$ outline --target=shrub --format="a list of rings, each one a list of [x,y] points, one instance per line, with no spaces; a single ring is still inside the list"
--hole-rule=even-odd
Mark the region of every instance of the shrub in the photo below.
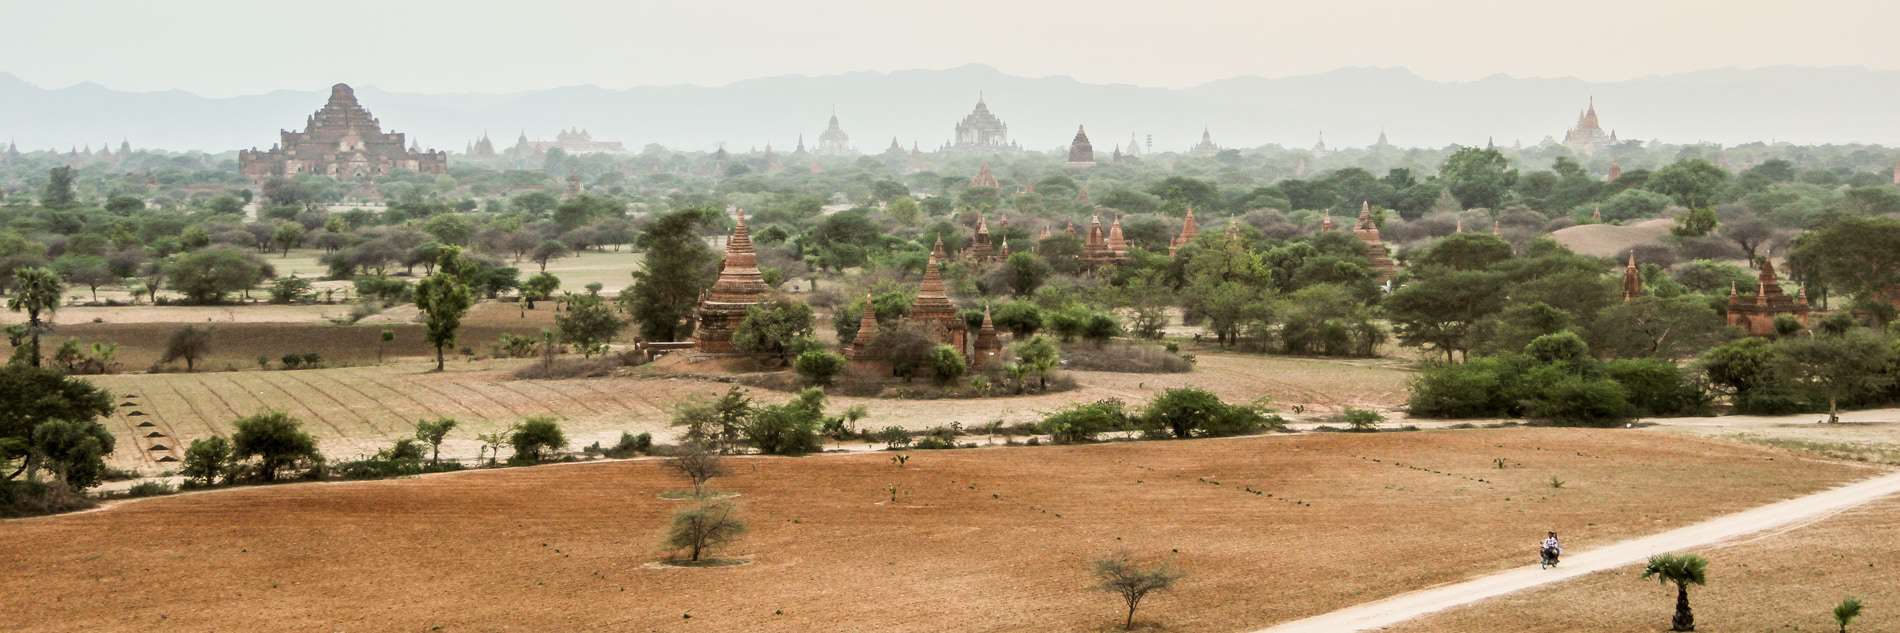
[[[77,493],[61,482],[55,481],[46,482],[27,480],[0,480],[0,517],[21,517],[73,511],[92,507],[94,502]]]
[[[1567,425],[1604,426],[1625,423],[1633,413],[1624,389],[1617,382],[1607,379],[1595,379],[1571,376],[1555,380],[1542,387],[1539,397],[1526,403],[1525,417],[1554,424]]]
[[[1160,345],[1132,344],[1111,344],[1100,346],[1080,346],[1065,350],[1068,362],[1067,367],[1074,370],[1137,373],[1178,373],[1191,371],[1194,365],[1190,360],[1178,354],[1179,346],[1173,343],[1166,344],[1172,351]]]
[[[494,349],[494,355],[498,357],[515,358],[528,358],[535,355],[540,340],[536,337],[519,335],[503,332],[498,337]]]
[[[1176,438],[1188,438],[1193,436],[1195,430],[1205,421],[1220,415],[1224,412],[1225,404],[1210,392],[1193,388],[1178,388],[1167,390],[1150,402],[1143,416],[1144,422],[1154,427],[1166,427]]]
[[[269,302],[276,304],[285,304],[303,302],[315,297],[311,291],[312,285],[308,279],[301,278],[294,276],[278,279],[271,283],[269,290]]]
[[[221,481],[228,482],[231,474],[230,466],[234,455],[230,441],[220,435],[193,440],[185,452],[181,474],[186,477],[188,482],[206,486],[216,485]]]
[[[1109,399],[1090,403],[1072,405],[1048,416],[1041,422],[1039,430],[1050,435],[1055,443],[1081,443],[1094,441],[1102,433],[1127,429],[1130,425],[1129,417],[1125,412],[1123,404],[1118,400]]]
[[[567,443],[564,433],[554,418],[546,416],[537,416],[528,418],[514,428],[508,440],[515,452],[510,461],[537,462],[547,457],[551,457],[553,452],[566,447]]]
[[[208,327],[202,328],[188,325],[172,333],[167,340],[165,348],[158,361],[160,366],[178,360],[184,360],[188,373],[194,369],[197,362],[209,354],[211,347],[210,339],[212,330]]]
[[[1083,321],[1080,334],[1083,338],[1099,347],[1112,338],[1121,334],[1122,330],[1120,323],[1111,315],[1103,312],[1093,312]]]
[[[1359,432],[1367,432],[1376,431],[1378,427],[1386,418],[1376,411],[1347,406],[1343,409],[1341,417],[1343,421],[1347,423],[1352,431]]]
[[[148,481],[139,482],[128,488],[124,495],[129,498],[136,498],[166,495],[176,493],[176,488],[162,481]]]
[[[1118,595],[1127,607],[1124,628],[1130,630],[1134,629],[1134,616],[1139,603],[1150,593],[1168,590],[1185,575],[1164,564],[1146,568],[1130,560],[1126,553],[1094,561],[1094,573],[1099,582],[1097,589]]]
[[[652,451],[652,438],[650,433],[645,432],[635,435],[623,431],[617,443],[612,447],[603,451],[604,455],[611,458],[627,458]]]
[[[822,349],[809,349],[799,354],[794,362],[794,368],[798,375],[811,385],[822,387],[830,386],[838,374],[842,372],[847,361],[842,355]]]
[[[933,376],[939,384],[948,384],[960,377],[966,372],[967,366],[961,353],[955,348],[945,345],[939,345],[932,349],[930,361]]]
[[[667,545],[677,549],[683,549],[689,552],[689,561],[699,561],[706,550],[729,542],[744,534],[746,526],[736,515],[736,511],[731,504],[722,502],[703,503],[696,507],[679,512],[675,517],[666,541]]]
[[[909,447],[912,441],[910,433],[901,426],[888,426],[876,434],[877,441],[883,442],[889,451]]]
[[[761,407],[754,411],[744,425],[743,431],[745,438],[763,453],[773,455],[798,455],[820,450],[821,444],[818,432],[823,420],[824,395],[821,389],[810,388],[801,392],[792,400],[780,405]]]
[[[1604,364],[1605,374],[1622,387],[1627,395],[1629,403],[1637,415],[1652,416],[1675,416],[1705,413],[1708,408],[1708,399],[1703,389],[1687,380],[1681,370],[1672,362],[1652,359],[1617,359]]]
[[[282,411],[267,411],[237,421],[232,439],[232,453],[235,460],[258,459],[256,472],[263,481],[274,481],[281,470],[299,465],[316,466],[322,462],[314,438],[302,430],[299,422]]]
[[[359,298],[383,304],[397,304],[409,302],[413,299],[414,290],[413,285],[404,280],[382,276],[362,276],[355,279],[353,283]]]
[[[1510,403],[1499,374],[1506,363],[1494,358],[1479,358],[1460,364],[1435,364],[1427,366],[1411,382],[1408,406],[1412,414],[1421,416],[1451,418],[1498,417],[1510,415]]]

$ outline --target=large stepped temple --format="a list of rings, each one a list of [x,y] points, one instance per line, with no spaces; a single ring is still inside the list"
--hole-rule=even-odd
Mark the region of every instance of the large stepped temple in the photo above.
[[[981,95],[977,104],[972,112],[955,125],[955,139],[953,148],[962,150],[979,149],[1002,149],[1014,147],[1008,141],[1007,125],[989,110]]]
[[[308,118],[302,131],[280,131],[281,141],[268,150],[249,149],[239,151],[240,172],[255,183],[274,177],[291,177],[303,174],[317,174],[343,179],[358,179],[387,175],[397,171],[442,174],[447,172],[447,152],[433,150],[424,152],[419,147],[406,147],[406,135],[399,132],[383,132],[379,121],[358,103],[350,86],[340,83],[333,86],[328,103]]]
[[[765,301],[770,290],[757,266],[757,255],[750,239],[744,209],[737,210],[736,225],[727,243],[722,267],[714,284],[701,298],[697,311],[697,323],[692,336],[699,354],[726,355],[738,352],[732,342],[733,334],[751,307]]]

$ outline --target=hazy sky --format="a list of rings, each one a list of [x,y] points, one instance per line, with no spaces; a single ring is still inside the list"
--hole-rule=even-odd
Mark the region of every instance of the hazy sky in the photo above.
[[[1893,0],[1386,0],[1228,0],[1054,1],[920,0],[593,0],[379,0],[0,0],[0,70],[50,88],[91,80],[126,91],[180,89],[217,96],[291,88],[308,90],[340,81],[404,92],[502,92],[567,85],[721,84],[761,76],[948,67],[980,62],[1020,76],[1068,75],[1084,81],[1179,87],[1237,75],[1292,76],[1350,66],[1405,66],[1432,80],[1470,80],[1493,74],[1609,80],[1727,66],[1851,65],[1900,70],[1900,3]]]

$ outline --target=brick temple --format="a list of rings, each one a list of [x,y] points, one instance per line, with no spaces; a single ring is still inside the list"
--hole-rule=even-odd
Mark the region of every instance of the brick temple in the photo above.
[[[291,177],[303,174],[317,174],[342,179],[360,179],[386,175],[399,171],[442,174],[447,172],[447,153],[435,150],[423,151],[419,146],[408,147],[405,133],[383,131],[378,120],[359,104],[350,85],[340,83],[333,86],[328,103],[308,118],[302,131],[280,131],[280,142],[268,150],[249,149],[239,151],[240,172],[255,183],[274,177]]]

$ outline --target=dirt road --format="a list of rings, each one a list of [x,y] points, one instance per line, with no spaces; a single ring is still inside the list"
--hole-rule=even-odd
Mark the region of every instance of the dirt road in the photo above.
[[[1681,528],[1585,551],[1567,553],[1560,568],[1541,570],[1534,563],[1534,543],[1526,543],[1526,565],[1522,568],[1398,596],[1268,628],[1255,633],[1338,633],[1375,630],[1420,616],[1546,584],[1641,562],[1651,555],[1711,546],[1742,536],[1808,523],[1832,514],[1900,492],[1900,473],[1893,473],[1817,493],[1751,509]]]

